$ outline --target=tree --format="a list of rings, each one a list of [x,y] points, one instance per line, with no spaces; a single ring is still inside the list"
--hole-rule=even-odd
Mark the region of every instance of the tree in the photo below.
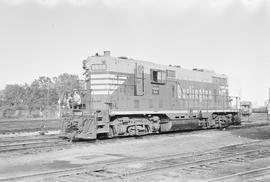
[[[26,106],[31,111],[37,109],[42,111],[47,110],[51,108],[55,108],[57,106],[58,100],[62,97],[65,92],[70,92],[74,89],[82,90],[83,87],[81,82],[78,81],[79,77],[76,75],[65,73],[51,79],[51,78],[44,76],[39,77],[39,78],[34,80],[30,85],[26,84],[24,85],[12,84],[6,85],[5,89],[0,93],[0,106],[20,106],[18,105]]]
[[[59,77],[54,77],[53,79],[55,86],[56,89],[59,96],[60,97],[66,92],[70,92],[74,89],[82,90],[83,87],[79,79],[78,75],[68,74],[69,73],[65,73],[58,76]]]
[[[4,99],[7,105],[12,106],[13,106],[24,103],[24,102],[27,97],[26,92],[26,88],[23,86],[16,84],[8,84],[10,85],[6,85],[6,86],[3,92],[4,92]]]
[[[29,97],[27,105],[30,107],[30,110],[35,109],[45,110],[48,106],[51,106],[55,104],[55,100],[54,100],[57,96],[58,95],[55,96],[56,91],[52,91],[54,87],[52,80],[48,77],[43,76],[33,81],[29,88],[27,90],[27,94]],[[53,95],[54,93],[54,97]]]
[[[0,90],[0,107],[2,107],[5,103],[4,104],[5,101],[4,90]]]

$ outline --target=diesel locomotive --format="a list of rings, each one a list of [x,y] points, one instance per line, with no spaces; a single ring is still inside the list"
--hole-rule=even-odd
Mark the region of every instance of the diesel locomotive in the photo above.
[[[228,87],[227,76],[223,74],[218,74],[213,71],[200,69],[194,69],[192,70],[184,69],[179,66],[167,66],[150,62],[132,59],[125,57],[112,57],[109,51],[104,51],[103,55],[90,56],[83,61],[83,65],[85,80],[85,90],[81,92],[82,102],[80,107],[68,109],[62,109],[61,113],[62,127],[61,136],[73,139],[96,139],[100,137],[105,137],[109,138],[123,136],[132,136],[183,130],[189,130],[215,128],[223,128],[232,125],[240,125],[239,109],[232,107],[231,103],[232,99],[228,94]]]

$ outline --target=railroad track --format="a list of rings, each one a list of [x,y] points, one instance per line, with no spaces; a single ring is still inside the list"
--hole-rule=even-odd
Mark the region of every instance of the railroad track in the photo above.
[[[255,182],[264,181],[269,181],[270,179],[270,167],[264,167],[266,168],[261,168],[247,171],[233,174],[232,175],[224,176],[207,180],[207,182],[218,182],[222,181],[224,182],[235,181],[239,181],[252,182],[257,181]]]
[[[103,181],[117,181],[124,178],[132,179],[136,179],[140,181],[144,181],[137,177],[166,173],[169,171],[173,171],[175,177],[180,174],[192,174],[197,173],[201,175],[207,171],[209,172],[220,166],[245,162],[250,162],[259,159],[270,157],[270,151],[269,146],[260,146],[260,150],[253,147],[250,149],[240,147],[238,151],[235,146],[230,149],[223,150],[222,154],[215,151],[208,153],[201,154],[190,157],[183,157],[177,158],[163,159],[159,161],[150,161],[150,163],[146,162],[146,165],[138,170],[136,169],[128,170],[123,166],[121,166],[122,170],[121,172],[113,170],[113,168],[109,168],[103,171],[104,174],[115,174],[101,179]],[[211,180],[212,181],[237,181],[234,179],[247,178],[256,175],[256,177],[260,177],[270,173],[270,168],[262,168],[234,174],[227,176],[222,177]],[[66,181],[70,178],[66,177]]]
[[[57,139],[60,137],[53,135],[44,135],[42,136],[34,136],[34,137],[32,136],[28,137],[30,136],[22,137],[14,137],[0,138],[0,143],[3,144],[8,143],[6,144],[11,143],[20,142],[35,141],[45,140],[52,139]]]
[[[50,136],[51,137],[42,137],[34,138],[16,139],[11,139],[0,140],[0,153],[3,153],[17,151],[32,149],[52,147],[59,146],[65,146],[69,144],[68,142],[62,140],[55,136],[54,137]]]
[[[240,144],[207,151],[208,152],[199,152],[191,154],[189,153],[149,158],[133,158],[127,157],[108,162],[104,162],[96,163],[75,168],[66,169],[55,171],[49,171],[44,173],[34,174],[26,176],[21,176],[0,180],[1,181],[18,181],[22,180],[27,181],[27,180],[36,181],[34,180],[43,181],[90,181],[88,180],[97,181],[118,181],[126,178],[128,179],[137,178],[143,176],[150,176],[157,173],[162,173],[169,170],[178,171],[175,173],[185,174],[213,168],[219,165],[234,163],[246,162],[267,157],[270,157],[270,141],[262,141],[258,142],[252,142],[244,144]],[[141,178],[139,181],[143,181]]]
[[[0,130],[0,134],[20,133],[25,132],[32,132],[42,130],[45,124],[46,130],[59,130],[61,125],[60,124],[60,120],[58,119],[38,119],[32,120],[26,119],[24,120],[1,120],[0,123],[1,127]]]

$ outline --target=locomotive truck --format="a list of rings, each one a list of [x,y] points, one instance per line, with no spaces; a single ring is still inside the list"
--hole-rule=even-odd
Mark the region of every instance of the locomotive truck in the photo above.
[[[132,136],[183,130],[189,130],[215,128],[223,128],[232,125],[240,125],[239,109],[231,107],[232,98],[228,94],[228,89],[227,76],[223,74],[218,74],[213,71],[198,69],[189,70],[181,68],[180,66],[167,66],[150,62],[132,59],[125,57],[112,57],[109,51],[104,51],[104,55],[98,55],[90,56],[83,61],[83,65],[85,80],[85,90],[81,93],[82,99],[82,103],[80,107],[75,109],[64,109],[61,111],[62,129],[61,136],[69,138],[73,140],[84,139],[96,139],[100,137],[105,137],[109,138],[123,136]]]

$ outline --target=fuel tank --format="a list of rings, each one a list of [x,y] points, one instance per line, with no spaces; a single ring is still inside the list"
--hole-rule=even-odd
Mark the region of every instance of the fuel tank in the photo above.
[[[163,132],[175,131],[186,130],[193,130],[201,128],[200,125],[200,123],[198,119],[183,119],[179,120],[162,120],[160,123],[160,131]]]

